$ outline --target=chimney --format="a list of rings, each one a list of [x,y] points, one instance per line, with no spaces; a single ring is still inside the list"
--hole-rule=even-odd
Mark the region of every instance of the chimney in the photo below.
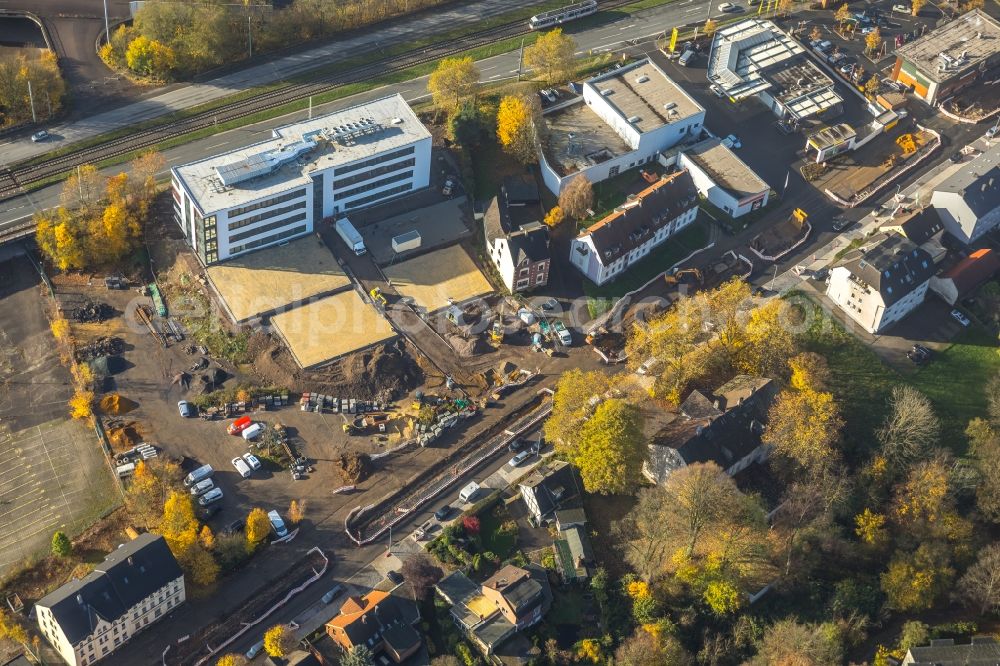
[[[81,594],[78,593],[76,596],[76,600],[79,605],[84,605],[83,599]]]
[[[127,559],[127,562],[129,566],[134,566],[134,561],[133,556],[130,555]]]
[[[363,614],[361,618],[362,624],[366,624],[367,620],[367,615],[365,614],[364,616]]]

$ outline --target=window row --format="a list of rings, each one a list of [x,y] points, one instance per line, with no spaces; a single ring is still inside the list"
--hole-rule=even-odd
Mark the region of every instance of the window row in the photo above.
[[[293,224],[305,220],[308,212],[304,211],[300,213],[265,225],[263,225],[230,237],[230,242],[237,242],[248,238]]]
[[[340,176],[368,167],[380,164],[413,154],[416,151],[414,145],[404,149],[381,155],[356,163],[334,169],[334,176]]]
[[[411,158],[403,161],[385,165],[371,170],[364,173],[351,176],[333,181],[333,189],[335,190],[346,187],[402,169],[415,166],[415,158]]]
[[[400,193],[408,191],[412,189],[412,183],[405,183],[405,184],[364,197],[347,203],[345,208],[353,208],[366,205],[377,200],[384,199]]]
[[[342,200],[369,191],[380,188],[386,185],[404,180],[412,179],[413,174],[413,170],[407,170],[366,184],[361,186],[340,192],[334,193],[334,200]]]
[[[231,219],[240,215],[256,210],[289,201],[298,198],[306,196],[306,190],[302,189],[276,196],[269,199],[229,210],[228,217]]]
[[[249,242],[245,244],[231,247],[230,252],[231,256],[253,249],[279,241],[283,239],[305,233],[307,229],[306,224],[278,233],[271,236]]]
[[[244,218],[237,221],[228,223],[228,230],[232,231],[255,224],[263,220],[270,219],[297,210],[304,210],[306,206],[305,200],[295,204]]]

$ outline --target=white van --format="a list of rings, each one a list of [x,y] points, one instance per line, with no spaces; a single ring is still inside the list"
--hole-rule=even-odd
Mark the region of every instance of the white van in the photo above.
[[[221,500],[223,497],[223,491],[217,487],[198,497],[198,504],[204,507]]]
[[[280,538],[287,536],[288,532],[287,528],[279,513],[275,510],[268,511],[268,517],[270,521],[272,528],[277,536]]]
[[[230,461],[238,473],[244,478],[248,478],[251,476],[252,472],[248,464],[244,461],[242,457],[235,457]]]
[[[459,498],[461,501],[466,503],[471,501],[478,493],[481,487],[475,482],[471,482],[460,491]]]
[[[189,487],[211,476],[214,472],[213,468],[210,465],[206,464],[194,470],[184,478],[183,482],[186,487]]]
[[[120,478],[124,478],[133,474],[134,474],[136,466],[135,463],[125,463],[127,464],[118,465],[116,468],[116,473]]]
[[[246,441],[250,441],[254,439],[260,435],[263,431],[263,425],[260,423],[254,423],[242,431],[242,436]]]
[[[689,50],[685,50],[678,61],[678,64],[685,67],[693,60],[697,53],[692,49],[687,49]]]

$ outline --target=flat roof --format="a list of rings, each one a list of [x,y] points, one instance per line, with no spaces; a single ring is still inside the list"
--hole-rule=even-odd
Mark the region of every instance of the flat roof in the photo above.
[[[299,307],[286,311],[271,318],[272,325],[282,337],[299,366],[305,368],[317,366],[342,356],[394,338],[396,334],[387,321],[373,306],[363,301],[357,292],[353,289],[328,296]]]
[[[305,186],[309,183],[311,172],[327,169],[385,152],[400,148],[431,136],[401,95],[393,95],[353,106],[325,115],[273,129],[271,139],[173,168],[173,175],[193,198],[202,213],[208,214],[248,203]]]
[[[826,127],[808,136],[807,141],[815,148],[820,151],[833,146],[839,145],[850,140],[852,138],[856,137],[856,131],[849,125],[845,123],[841,123],[833,126]]]
[[[717,138],[710,138],[686,148],[682,151],[717,184],[728,191],[738,199],[768,191],[769,185]]]
[[[282,245],[272,246],[208,267],[206,271],[209,279],[235,321],[239,323],[316,296],[341,290],[350,285],[350,280],[328,248],[312,235]]]
[[[943,82],[978,65],[983,61],[1000,52],[1000,23],[980,9],[975,9],[897,49],[895,53],[902,58],[915,64],[924,76],[936,82]]]
[[[561,176],[584,170],[590,166],[604,162],[632,151],[631,147],[581,99],[576,103],[545,116],[548,130],[543,141],[546,160]]]
[[[624,119],[638,117],[637,121],[629,123],[640,132],[647,132],[672,123],[678,122],[705,110],[699,105],[658,67],[646,58],[634,64],[593,78],[585,82],[604,98],[609,105],[620,113]]]
[[[405,297],[412,298],[416,306],[428,312],[434,312],[450,306],[449,299],[457,303],[495,291],[491,285],[461,245],[453,245],[398,263],[384,270],[396,290]]]

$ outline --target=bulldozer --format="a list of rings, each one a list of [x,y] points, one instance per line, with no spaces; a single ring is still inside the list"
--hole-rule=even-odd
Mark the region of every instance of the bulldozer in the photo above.
[[[369,293],[370,297],[371,297],[374,304],[378,307],[383,308],[383,309],[387,307],[387,299],[382,293],[380,287],[374,287]]]
[[[693,283],[701,286],[704,282],[703,273],[698,268],[690,268],[688,269],[682,269],[670,274],[663,276],[666,284],[672,286],[684,283],[689,284]]]

